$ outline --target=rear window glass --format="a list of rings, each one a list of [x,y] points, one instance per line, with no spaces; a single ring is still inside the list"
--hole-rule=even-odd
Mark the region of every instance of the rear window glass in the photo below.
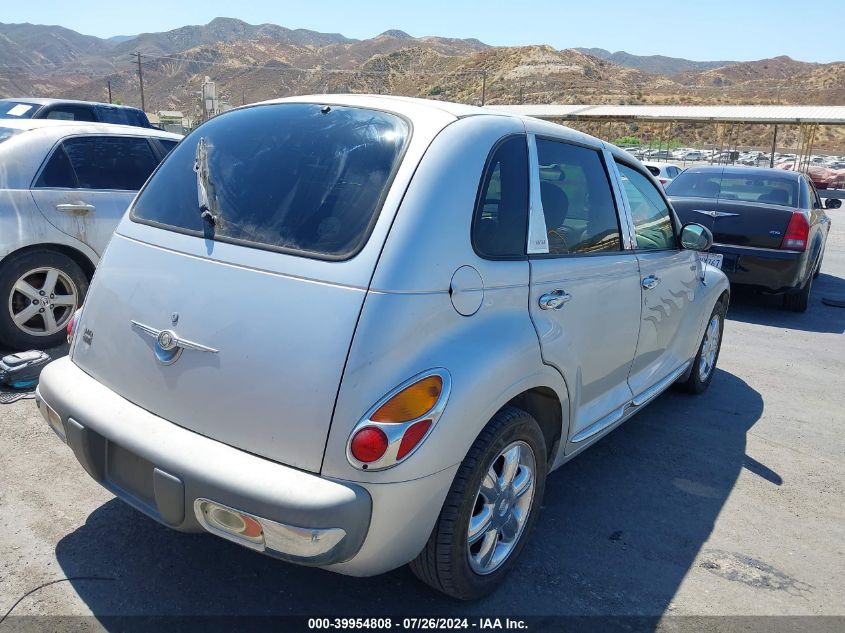
[[[138,110],[130,108],[107,107],[103,106],[98,108],[99,120],[102,122],[126,125],[142,127],[149,127],[148,120],[145,114]]]
[[[273,104],[237,110],[209,120],[179,143],[137,199],[131,215],[133,220],[214,239],[332,259],[352,257],[365,244],[409,137],[409,127],[399,116],[368,109],[312,104]]]
[[[685,197],[718,198],[719,199],[782,205],[798,206],[798,185],[796,179],[780,177],[776,175],[762,175],[755,173],[744,174],[735,172],[730,173],[686,171],[678,175],[666,189],[669,196]]]
[[[660,170],[658,167],[650,165],[645,165],[645,166],[652,175],[656,177],[660,175]]]

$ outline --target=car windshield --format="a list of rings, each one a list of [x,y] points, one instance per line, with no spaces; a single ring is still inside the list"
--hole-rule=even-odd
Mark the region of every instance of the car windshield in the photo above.
[[[717,198],[723,200],[733,200],[790,206],[798,206],[798,184],[794,178],[759,173],[752,170],[747,174],[736,172],[724,172],[687,170],[676,177],[667,188],[667,195],[679,197]]]
[[[136,221],[217,240],[328,259],[343,259],[353,256],[365,243],[409,137],[409,126],[398,116],[368,109],[312,104],[271,104],[235,110],[203,124],[176,146],[136,200],[131,216]]]
[[[38,109],[37,104],[10,100],[2,100],[0,103],[0,119],[27,119],[32,117]]]

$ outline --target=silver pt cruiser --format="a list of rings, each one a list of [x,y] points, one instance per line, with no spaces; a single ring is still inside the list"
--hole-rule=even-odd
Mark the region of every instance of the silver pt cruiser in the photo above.
[[[420,579],[448,595],[470,600],[490,591],[515,563],[539,514],[547,475],[633,415],[675,382],[698,394],[713,378],[730,291],[724,274],[703,262],[713,236],[696,223],[681,227],[658,182],[639,163],[612,145],[558,125],[456,104],[384,96],[322,95],[279,100],[233,110],[202,125],[174,149],[137,196],[106,250],[81,313],[74,319],[70,355],[45,368],[36,400],[42,413],[91,476],[130,505],[177,531],[205,531],[284,560],[359,576],[378,574],[408,563]]]

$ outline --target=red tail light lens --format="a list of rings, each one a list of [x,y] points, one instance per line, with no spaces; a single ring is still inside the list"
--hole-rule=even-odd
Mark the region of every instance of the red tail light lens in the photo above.
[[[388,447],[388,440],[386,434],[380,429],[376,427],[365,427],[358,431],[352,438],[350,445],[350,450],[354,458],[364,463],[370,463],[378,460],[384,455]]]
[[[802,212],[794,211],[792,215],[781,245],[781,249],[802,252],[806,250],[810,227],[808,221]]]
[[[664,178],[659,178],[659,182],[664,185],[668,182],[668,180]]]
[[[74,331],[77,324],[80,318],[81,314],[81,307],[73,315],[68,323],[66,330],[67,338],[67,342],[70,344],[72,340]]]
[[[397,460],[404,458],[409,452],[413,450],[426,434],[431,426],[432,420],[423,420],[412,425],[406,430],[401,440],[397,454]]]

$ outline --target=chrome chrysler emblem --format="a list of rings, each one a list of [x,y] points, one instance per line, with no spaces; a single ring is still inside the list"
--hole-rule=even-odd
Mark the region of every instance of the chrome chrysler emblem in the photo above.
[[[737,213],[721,212],[722,211],[708,210],[694,209],[693,212],[701,214],[706,215],[712,218],[725,217],[730,217],[737,216]]]
[[[131,320],[132,326],[142,333],[155,339],[154,352],[157,360],[161,363],[167,365],[175,363],[178,359],[184,349],[215,354],[219,351],[213,348],[178,337],[174,331],[170,330],[159,330],[133,320]]]

